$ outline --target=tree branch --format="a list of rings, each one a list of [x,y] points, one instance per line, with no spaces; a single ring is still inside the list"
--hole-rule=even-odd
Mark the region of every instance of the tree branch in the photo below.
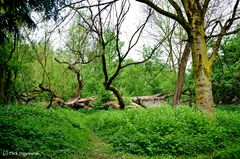
[[[239,32],[240,30],[240,28],[237,29],[229,32],[227,32],[223,33],[223,32],[219,34],[208,36],[206,37],[208,38],[212,38],[221,36],[225,36],[235,34]]]
[[[177,15],[170,12],[166,11],[163,9],[159,7],[151,1],[149,0],[135,0],[141,3],[143,3],[149,6],[159,13],[170,18],[175,20],[180,24],[181,24],[183,28],[184,28],[186,32],[189,32],[189,26],[187,22],[184,18],[182,14],[179,9],[181,8],[174,2],[175,1],[169,0],[169,1],[173,7],[174,7],[177,12]]]
[[[203,5],[202,12],[202,18],[204,18],[206,14],[209,4],[211,0],[205,0]]]
[[[155,52],[164,41],[166,38],[165,36],[152,50],[149,56],[145,59],[141,61],[129,63],[122,66],[121,65],[121,69],[122,69],[129,66],[134,65],[145,63],[146,61],[150,60],[153,55]]]

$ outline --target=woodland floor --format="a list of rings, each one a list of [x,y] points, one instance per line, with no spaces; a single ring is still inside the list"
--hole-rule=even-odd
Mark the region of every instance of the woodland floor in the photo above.
[[[113,121],[113,126],[111,122],[109,126],[114,128],[115,124],[119,124],[117,120],[121,119],[123,114],[134,117],[139,117],[139,121],[141,122],[141,115],[145,113],[146,121],[150,112],[151,113],[156,112],[151,110],[144,112],[144,109],[140,110],[132,110],[124,112],[112,111],[92,111],[88,112],[80,111],[74,111],[70,109],[65,109],[59,108],[55,109],[46,109],[39,106],[18,106],[14,105],[12,106],[0,106],[0,154],[0,158],[44,158],[55,158],[86,159],[153,159],[178,158],[176,159],[189,158],[205,159],[212,158],[210,154],[202,154],[194,155],[194,157],[178,156],[174,156],[166,154],[162,156],[134,155],[126,152],[114,150],[112,143],[110,142],[111,136],[98,135],[100,134],[94,130],[90,123],[95,122],[94,124],[99,123],[101,124],[100,119],[104,123],[106,120]],[[227,107],[222,110],[220,109],[221,116],[225,116],[227,120],[237,126],[234,130],[235,135],[238,134],[240,105],[233,107]],[[40,152],[40,155],[24,157],[20,155],[8,155],[6,156],[2,155],[5,151],[12,152]],[[239,140],[240,139],[235,137],[236,141],[229,143],[232,144],[233,151],[230,149],[226,151],[221,149],[217,150],[223,154],[235,155],[235,152],[239,150],[239,146],[236,145]],[[170,108],[166,108],[162,113],[166,115],[165,121],[173,114],[167,114],[164,111],[169,112]],[[192,118],[196,115],[193,110],[188,109],[180,111],[184,112],[190,110],[189,114],[192,114]],[[106,129],[103,124],[103,132],[112,130]],[[238,151],[235,158],[238,158],[239,152]],[[225,144],[229,144],[228,139]],[[229,117],[227,112],[231,115]],[[156,111],[160,111],[157,108]]]

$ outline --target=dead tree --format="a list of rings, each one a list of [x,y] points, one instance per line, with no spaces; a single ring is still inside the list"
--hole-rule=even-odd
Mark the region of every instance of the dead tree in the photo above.
[[[55,60],[56,61],[60,64],[65,64],[69,66],[67,68],[73,72],[75,73],[77,82],[77,87],[75,95],[76,98],[80,97],[81,91],[83,87],[83,80],[81,79],[81,75],[80,70],[76,65],[76,63],[72,63],[63,61],[59,61],[56,57]]]
[[[90,3],[93,1],[86,1],[86,3],[89,7],[84,10],[87,17],[80,14],[81,18],[82,18],[84,23],[81,25],[90,30],[94,35],[98,43],[98,49],[100,53],[101,58],[102,72],[104,76],[104,80],[103,84],[106,90],[111,91],[116,97],[118,101],[119,107],[120,109],[124,109],[125,105],[121,94],[117,88],[113,84],[114,80],[119,74],[123,69],[129,66],[143,63],[151,58],[152,55],[156,50],[162,42],[161,40],[152,50],[152,51],[148,57],[142,61],[139,61],[130,63],[126,63],[126,58],[134,47],[136,46],[151,15],[153,11],[149,10],[149,11],[144,22],[138,26],[136,30],[132,35],[128,43],[126,51],[124,52],[121,47],[120,35],[121,33],[121,27],[125,19],[130,8],[130,1],[128,0],[118,1],[114,1],[104,4],[99,1],[94,3]],[[106,48],[112,47],[111,51],[114,51],[110,53],[117,55],[115,59],[111,59],[111,61],[116,63],[115,72],[110,72],[109,64],[106,57],[108,53]],[[105,36],[109,30],[111,34],[110,38]],[[72,6],[72,8],[79,12],[79,8]]]

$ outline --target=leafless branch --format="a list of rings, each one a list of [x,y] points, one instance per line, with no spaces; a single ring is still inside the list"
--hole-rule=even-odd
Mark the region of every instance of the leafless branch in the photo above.
[[[144,63],[150,59],[151,59],[151,58],[159,47],[160,47],[165,40],[166,40],[167,36],[170,36],[168,35],[165,37],[160,41],[159,41],[157,45],[155,45],[155,46],[152,50],[149,56],[143,60],[141,61],[129,63],[122,66],[121,65],[121,69],[122,69],[131,65],[135,65]]]

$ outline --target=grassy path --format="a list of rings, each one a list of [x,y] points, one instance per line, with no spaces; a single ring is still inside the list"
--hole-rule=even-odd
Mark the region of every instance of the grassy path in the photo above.
[[[146,158],[141,156],[136,156],[128,154],[117,152],[112,151],[112,146],[109,144],[103,141],[103,139],[95,134],[92,130],[87,129],[87,130],[89,133],[89,137],[91,141],[92,145],[92,146],[89,152],[86,153],[88,154],[84,156],[84,158],[89,159],[148,159]]]
[[[88,115],[81,113],[78,112],[78,117],[75,116],[75,121],[78,120],[79,122],[78,124],[82,125],[82,130],[83,128],[87,135],[88,133],[88,139],[90,140],[90,144],[89,148],[78,154],[74,154],[69,158],[76,159],[148,159],[149,157],[136,156],[134,155],[118,152],[114,152],[111,144],[104,142],[104,139],[103,139],[97,135],[94,131],[88,128],[87,123],[88,119]]]

